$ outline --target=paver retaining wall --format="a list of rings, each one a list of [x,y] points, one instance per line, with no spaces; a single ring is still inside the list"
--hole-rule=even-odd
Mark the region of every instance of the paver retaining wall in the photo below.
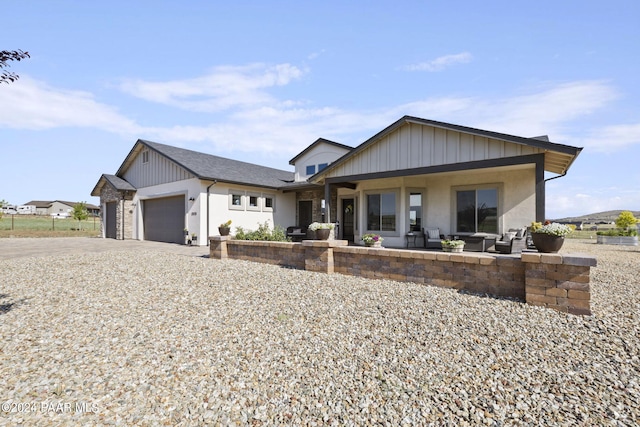
[[[210,238],[210,257],[214,259],[239,259],[273,264],[326,273],[338,273],[368,278],[407,281],[505,297],[515,297],[533,305],[543,306],[572,314],[590,315],[590,268],[596,265],[596,259],[590,256],[578,255],[524,253],[519,257],[473,252],[453,253],[347,246],[348,241],[334,240],[323,241],[306,240],[301,243],[232,240],[229,236],[215,236]]]

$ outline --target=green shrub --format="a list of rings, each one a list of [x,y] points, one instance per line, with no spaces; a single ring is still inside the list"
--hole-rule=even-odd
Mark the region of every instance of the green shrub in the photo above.
[[[637,236],[638,234],[637,230],[635,229],[627,229],[627,230],[617,228],[619,229],[614,229],[606,231],[599,231],[595,234],[605,236]]]
[[[236,227],[235,239],[240,240],[267,241],[282,241],[284,242],[292,240],[286,235],[286,230],[277,224],[272,231],[269,226],[269,222],[268,220],[261,224],[258,222],[258,229],[254,231],[246,230],[240,226]]]

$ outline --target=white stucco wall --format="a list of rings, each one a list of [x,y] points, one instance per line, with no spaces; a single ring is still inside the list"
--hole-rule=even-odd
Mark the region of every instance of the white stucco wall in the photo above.
[[[251,230],[256,230],[259,224],[269,221],[271,227],[278,224],[284,228],[295,223],[295,193],[285,193],[274,190],[218,183],[210,189],[209,201],[210,213],[210,228],[209,232],[210,236],[219,235],[218,225],[232,219],[231,229],[233,234],[238,226]],[[230,202],[231,194],[239,194],[243,199],[242,207],[233,207]],[[250,195],[258,198],[259,206],[255,208],[248,205]],[[272,210],[263,204],[267,196],[275,202]],[[206,188],[201,194],[203,208],[207,195]],[[203,224],[203,231],[207,225]]]

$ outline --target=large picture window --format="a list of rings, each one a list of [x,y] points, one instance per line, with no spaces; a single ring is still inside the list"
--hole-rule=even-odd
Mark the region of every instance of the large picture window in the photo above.
[[[388,192],[390,193],[370,194],[367,195],[367,229],[374,231],[396,231],[396,192]]]
[[[456,232],[475,232],[498,233],[498,190],[495,188],[457,191],[456,200]]]

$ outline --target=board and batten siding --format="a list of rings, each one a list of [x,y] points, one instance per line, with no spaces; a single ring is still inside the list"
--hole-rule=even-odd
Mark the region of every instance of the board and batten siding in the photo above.
[[[148,150],[148,162],[143,163],[143,154],[144,148],[136,157],[133,162],[124,174],[123,178],[137,188],[141,188],[194,178],[195,176],[174,162],[152,150]]]
[[[409,123],[384,137],[327,174],[327,177],[336,177],[390,171],[442,165],[526,155],[541,153],[542,149],[479,136],[423,125]]]

